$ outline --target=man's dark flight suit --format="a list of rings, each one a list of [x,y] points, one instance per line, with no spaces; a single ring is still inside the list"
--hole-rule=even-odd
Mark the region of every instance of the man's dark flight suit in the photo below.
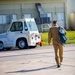
[[[53,38],[53,43],[55,54],[55,58],[57,65],[62,63],[63,59],[63,47],[59,40],[58,29],[59,29],[58,26],[54,26],[50,28],[48,34],[48,42],[49,44],[51,42],[51,38]]]

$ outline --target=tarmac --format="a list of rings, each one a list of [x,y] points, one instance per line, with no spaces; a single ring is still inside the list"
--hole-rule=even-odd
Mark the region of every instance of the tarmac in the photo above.
[[[70,44],[72,45],[65,45],[64,50],[64,59],[62,64],[60,68],[57,68],[55,61],[54,54],[52,51],[53,47],[51,46],[52,47],[48,46],[39,48],[36,48],[40,50],[40,52],[38,52],[39,54],[35,55],[37,56],[34,55],[34,58],[33,59],[29,59],[23,60],[26,58],[22,58],[20,61],[19,59],[14,61],[0,62],[0,75],[75,75],[75,44]],[[45,53],[41,54],[43,51]],[[36,54],[37,52],[34,52]],[[17,54],[18,55],[21,53]],[[1,58],[1,54],[0,56]]]

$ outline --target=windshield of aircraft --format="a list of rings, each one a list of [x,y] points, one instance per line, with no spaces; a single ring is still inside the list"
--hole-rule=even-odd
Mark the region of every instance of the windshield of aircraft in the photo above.
[[[36,25],[35,21],[27,21],[26,23],[29,31],[37,31],[38,29]]]

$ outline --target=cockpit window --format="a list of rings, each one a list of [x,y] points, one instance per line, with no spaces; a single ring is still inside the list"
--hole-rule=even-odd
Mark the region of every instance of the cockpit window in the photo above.
[[[25,31],[28,31],[28,28],[25,21],[24,23],[24,27]]]
[[[11,31],[22,31],[23,30],[23,26],[22,22],[13,22],[11,27],[10,30]]]
[[[28,21],[26,22],[29,30],[32,31],[37,31],[38,29],[35,22],[33,21]]]

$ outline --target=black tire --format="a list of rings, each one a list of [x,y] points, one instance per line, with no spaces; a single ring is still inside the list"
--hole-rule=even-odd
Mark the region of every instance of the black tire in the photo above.
[[[4,45],[1,41],[0,44],[0,51],[4,50]]]
[[[17,45],[19,49],[27,49],[28,47],[27,40],[25,39],[20,39],[17,41]]]

